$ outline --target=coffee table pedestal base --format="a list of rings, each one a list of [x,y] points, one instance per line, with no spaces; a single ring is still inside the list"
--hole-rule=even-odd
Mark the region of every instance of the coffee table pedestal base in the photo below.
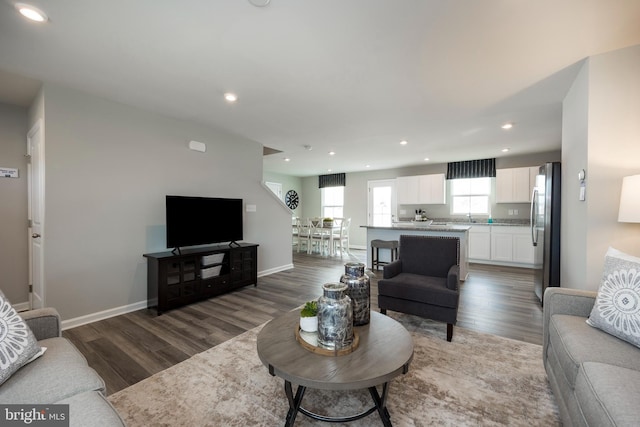
[[[299,412],[313,419],[328,422],[348,422],[357,420],[365,417],[371,414],[377,410],[385,427],[392,427],[389,413],[386,407],[386,401],[388,393],[388,387],[389,383],[387,382],[382,385],[382,395],[380,395],[376,387],[369,387],[368,389],[374,402],[374,406],[363,412],[352,416],[340,417],[329,417],[311,412],[302,407],[301,404],[306,388],[305,386],[298,386],[294,396],[291,382],[285,380],[285,391],[289,404],[289,409],[285,423],[285,427],[293,427],[298,412]]]

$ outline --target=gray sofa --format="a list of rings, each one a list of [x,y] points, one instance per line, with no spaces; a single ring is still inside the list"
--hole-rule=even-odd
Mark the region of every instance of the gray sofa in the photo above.
[[[544,295],[543,346],[543,360],[550,384],[558,405],[561,418],[564,426],[638,426],[640,422],[640,348],[628,343],[591,326],[586,323],[595,302],[596,292],[591,292],[565,288],[547,288]]]
[[[96,426],[125,426],[124,422],[105,397],[105,385],[101,377],[88,365],[86,360],[73,344],[61,336],[60,318],[55,309],[46,308],[19,313],[34,334],[40,346],[47,348],[46,352],[39,358],[21,368],[0,386],[0,403],[7,404],[69,404],[69,416],[70,426]]]

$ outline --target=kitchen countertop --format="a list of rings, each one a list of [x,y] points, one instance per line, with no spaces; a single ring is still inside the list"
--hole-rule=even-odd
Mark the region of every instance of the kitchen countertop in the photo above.
[[[431,225],[424,224],[412,223],[408,222],[406,223],[396,223],[392,226],[383,227],[379,226],[361,226],[368,229],[393,230],[413,230],[436,231],[461,232],[468,231],[471,227],[470,225],[456,224],[429,224]]]

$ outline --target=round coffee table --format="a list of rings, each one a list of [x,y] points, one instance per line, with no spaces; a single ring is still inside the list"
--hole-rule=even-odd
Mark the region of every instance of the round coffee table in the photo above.
[[[299,311],[295,310],[268,322],[257,336],[257,350],[260,360],[268,369],[270,374],[285,379],[285,390],[289,403],[289,409],[284,426],[293,426],[297,413],[300,412],[314,419],[332,422],[347,422],[363,418],[377,410],[385,426],[391,426],[390,415],[386,407],[389,382],[398,375],[407,373],[413,354],[413,341],[410,334],[401,324],[385,315],[372,311],[370,324],[354,328],[360,339],[358,347],[351,353],[340,356],[329,356],[316,354],[304,348],[295,339],[295,329],[299,321]],[[375,405],[362,413],[346,417],[329,417],[313,413],[303,408],[301,402],[307,387],[316,389],[335,390],[351,390],[368,388]],[[299,385],[294,395],[292,388],[292,383]],[[376,388],[382,384],[382,395]]]

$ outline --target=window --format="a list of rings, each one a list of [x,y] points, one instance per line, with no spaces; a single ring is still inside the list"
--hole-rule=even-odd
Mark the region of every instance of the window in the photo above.
[[[489,215],[489,198],[491,191],[491,178],[485,178],[451,179],[451,187],[452,203],[451,214],[480,214]]]
[[[343,217],[344,186],[338,186],[336,187],[325,187],[321,189],[322,217],[341,218]]]

